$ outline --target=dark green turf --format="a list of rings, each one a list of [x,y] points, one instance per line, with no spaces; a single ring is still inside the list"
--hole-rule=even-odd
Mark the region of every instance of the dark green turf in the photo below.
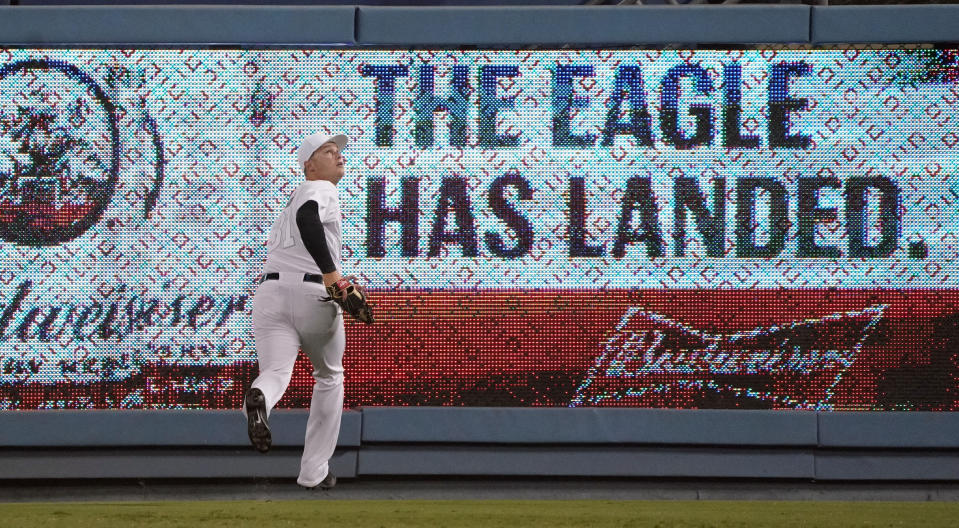
[[[180,527],[266,528],[292,526],[327,526],[335,528],[420,527],[476,528],[497,527],[521,528],[608,527],[702,528],[713,527],[816,527],[831,528],[854,527],[959,527],[959,504],[938,502],[820,502],[721,501],[356,501],[266,501],[127,503],[48,503],[0,504],[0,527],[95,527],[99,528]]]

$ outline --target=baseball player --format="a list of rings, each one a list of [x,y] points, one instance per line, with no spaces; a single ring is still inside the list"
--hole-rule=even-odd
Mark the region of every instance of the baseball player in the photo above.
[[[341,230],[340,211],[336,185],[344,175],[344,160],[341,153],[348,141],[346,136],[316,133],[305,137],[297,152],[297,158],[305,176],[272,226],[267,243],[267,258],[253,299],[253,328],[260,373],[245,396],[249,440],[259,452],[268,452],[272,439],[268,419],[269,413],[287,389],[299,348],[306,353],[313,366],[314,385],[298,482],[303,487],[327,489],[335,485],[336,479],[329,469],[329,460],[334,451],[340,427],[344,394],[342,361],[345,345],[343,309],[366,323],[372,322],[372,313],[365,301],[365,291],[351,282],[355,277],[343,277],[340,271]]]

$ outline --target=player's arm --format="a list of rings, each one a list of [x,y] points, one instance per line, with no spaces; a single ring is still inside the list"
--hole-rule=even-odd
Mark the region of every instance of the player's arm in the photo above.
[[[324,286],[329,286],[335,283],[343,277],[334,262],[328,246],[324,228],[319,215],[319,204],[314,200],[308,200],[296,211],[296,223],[305,247],[320,269],[323,275]]]
[[[327,243],[324,229],[319,214],[319,204],[313,200],[307,200],[296,212],[296,222],[305,247],[319,267],[323,275],[323,281],[331,298],[356,319],[368,324],[372,324],[374,319],[372,310],[366,299],[365,290],[351,282],[356,280],[355,276],[342,277],[333,260]]]

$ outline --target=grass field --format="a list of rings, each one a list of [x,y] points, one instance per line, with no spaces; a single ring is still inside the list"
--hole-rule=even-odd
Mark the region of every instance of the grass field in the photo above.
[[[99,528],[170,527],[198,528],[209,527],[241,528],[246,527],[326,526],[338,528],[361,527],[365,528],[394,527],[466,528],[493,527],[526,528],[589,527],[722,528],[781,527],[959,527],[959,504],[938,502],[791,502],[747,501],[319,501],[270,501],[115,503],[46,503],[0,504],[0,527],[95,527]]]

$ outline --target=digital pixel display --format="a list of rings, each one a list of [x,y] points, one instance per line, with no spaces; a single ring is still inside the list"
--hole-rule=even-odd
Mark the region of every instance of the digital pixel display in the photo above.
[[[497,51],[0,49],[0,409],[237,408],[257,369],[250,310],[270,226],[302,177],[294,155],[302,136],[319,131],[349,135],[346,176],[338,186],[343,217],[343,273],[358,275],[369,289],[378,321],[370,326],[347,321],[346,405],[595,406],[849,410],[954,410],[959,408],[959,100],[957,51],[918,48],[807,50],[521,50]],[[306,407],[311,395],[310,366],[302,356],[281,407]]]

